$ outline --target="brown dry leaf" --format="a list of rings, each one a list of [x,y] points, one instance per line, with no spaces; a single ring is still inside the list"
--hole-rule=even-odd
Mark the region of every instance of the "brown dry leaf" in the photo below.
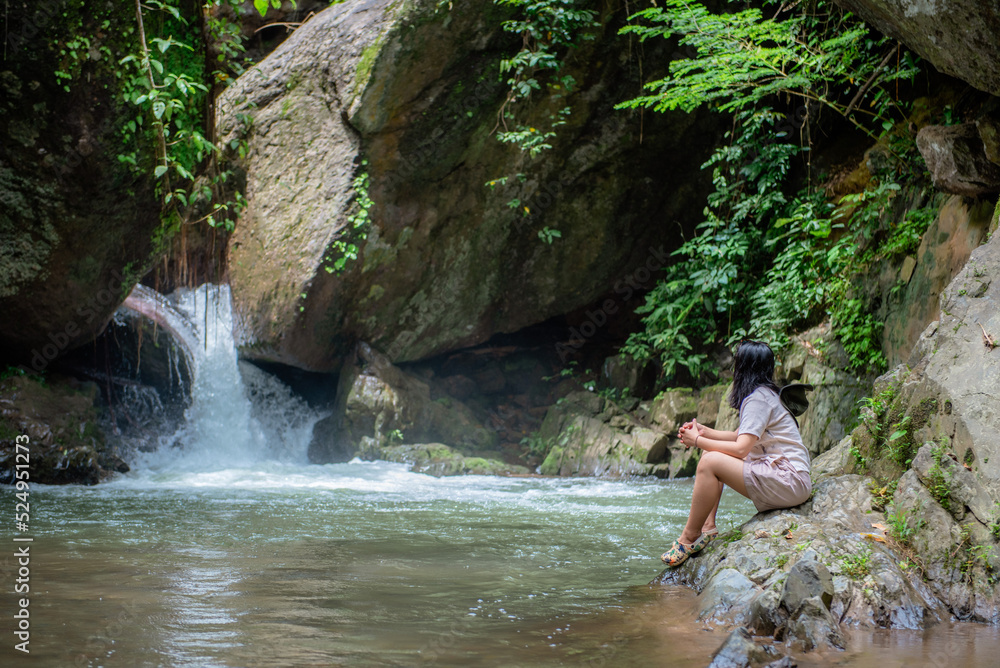
[[[792,540],[793,538],[793,534],[791,530],[792,529],[786,529],[785,533],[784,534],[784,538],[787,540]]]
[[[872,527],[881,531],[886,532],[887,528],[884,524],[880,523],[872,523]]]
[[[754,534],[755,538],[766,538],[770,536],[770,534],[766,531],[762,529],[758,529]]]

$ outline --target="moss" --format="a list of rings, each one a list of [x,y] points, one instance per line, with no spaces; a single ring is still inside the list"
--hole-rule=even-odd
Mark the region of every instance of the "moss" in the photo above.
[[[373,42],[363,49],[356,68],[353,86],[351,94],[354,98],[363,90],[369,79],[376,60],[381,50],[386,38],[384,34],[376,38]]]
[[[544,475],[558,475],[561,467],[564,452],[565,448],[560,446],[553,446],[544,460],[539,469],[540,473]]]

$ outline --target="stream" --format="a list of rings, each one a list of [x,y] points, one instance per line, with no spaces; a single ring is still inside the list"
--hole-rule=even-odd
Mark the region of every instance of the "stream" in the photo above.
[[[409,472],[403,464],[358,461],[322,466],[308,464],[305,455],[313,422],[322,417],[271,376],[235,358],[226,290],[201,288],[182,297],[179,307],[194,313],[210,304],[207,330],[191,348],[198,369],[185,424],[176,434],[163,435],[159,450],[135,454],[132,471],[100,486],[31,486],[31,656],[15,652],[9,639],[0,650],[3,665],[62,666],[413,666],[704,666],[727,632],[696,621],[697,597],[686,588],[647,585],[662,570],[658,556],[680,531],[689,506],[692,481],[576,479],[472,476],[440,478]],[[945,623],[924,632],[854,632],[847,653],[811,656],[799,666],[996,665],[1000,636],[995,628]],[[751,503],[727,490],[720,510],[720,529],[738,525],[753,515]],[[14,595],[5,588],[3,609],[14,610]],[[12,508],[14,490],[4,488],[0,500]],[[13,560],[8,556],[0,567],[10,573]]]

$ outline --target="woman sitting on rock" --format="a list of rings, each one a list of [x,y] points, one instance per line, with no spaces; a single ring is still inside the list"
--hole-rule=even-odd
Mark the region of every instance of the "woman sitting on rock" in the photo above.
[[[713,430],[694,421],[683,424],[677,435],[686,447],[698,447],[703,450],[697,469],[690,513],[684,531],[661,558],[669,567],[675,567],[702,549],[718,535],[715,520],[723,487],[727,485],[752,501],[759,512],[796,506],[806,501],[811,494],[810,459],[808,451],[804,446],[795,419],[779,400],[778,388],[773,381],[774,355],[767,343],[745,340],[738,348],[735,357],[733,386],[729,396],[729,405],[739,411],[739,427],[737,432]]]

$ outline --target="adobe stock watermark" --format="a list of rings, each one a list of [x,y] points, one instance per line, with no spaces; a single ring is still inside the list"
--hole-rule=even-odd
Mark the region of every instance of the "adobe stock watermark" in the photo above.
[[[77,307],[76,318],[66,323],[61,329],[49,332],[47,336],[48,342],[31,350],[30,366],[20,366],[21,370],[29,374],[42,372],[54,360],[66,350],[75,339],[83,334],[81,323],[85,326],[93,324],[101,312],[118,300],[123,288],[126,284],[126,280],[118,270],[114,270],[105,287],[94,293],[88,301]]]
[[[34,13],[30,18],[26,18],[20,25],[20,31],[14,32],[7,32],[5,35],[3,59],[6,60],[7,56],[16,54],[25,44],[36,40],[40,32],[49,26],[60,12],[66,0],[57,0],[53,2],[42,1],[29,3]],[[5,2],[5,25],[9,31],[9,18],[7,14],[9,2]],[[23,7],[30,6],[24,3]]]
[[[614,315],[638,293],[649,288],[656,272],[666,268],[670,255],[661,245],[655,248],[650,248],[644,263],[627,275],[616,281],[613,287],[616,297],[606,299],[598,308],[586,311],[586,320],[577,327],[568,328],[569,338],[567,342],[557,342],[555,348],[561,362],[565,363],[568,357],[578,351],[605,326]]]

